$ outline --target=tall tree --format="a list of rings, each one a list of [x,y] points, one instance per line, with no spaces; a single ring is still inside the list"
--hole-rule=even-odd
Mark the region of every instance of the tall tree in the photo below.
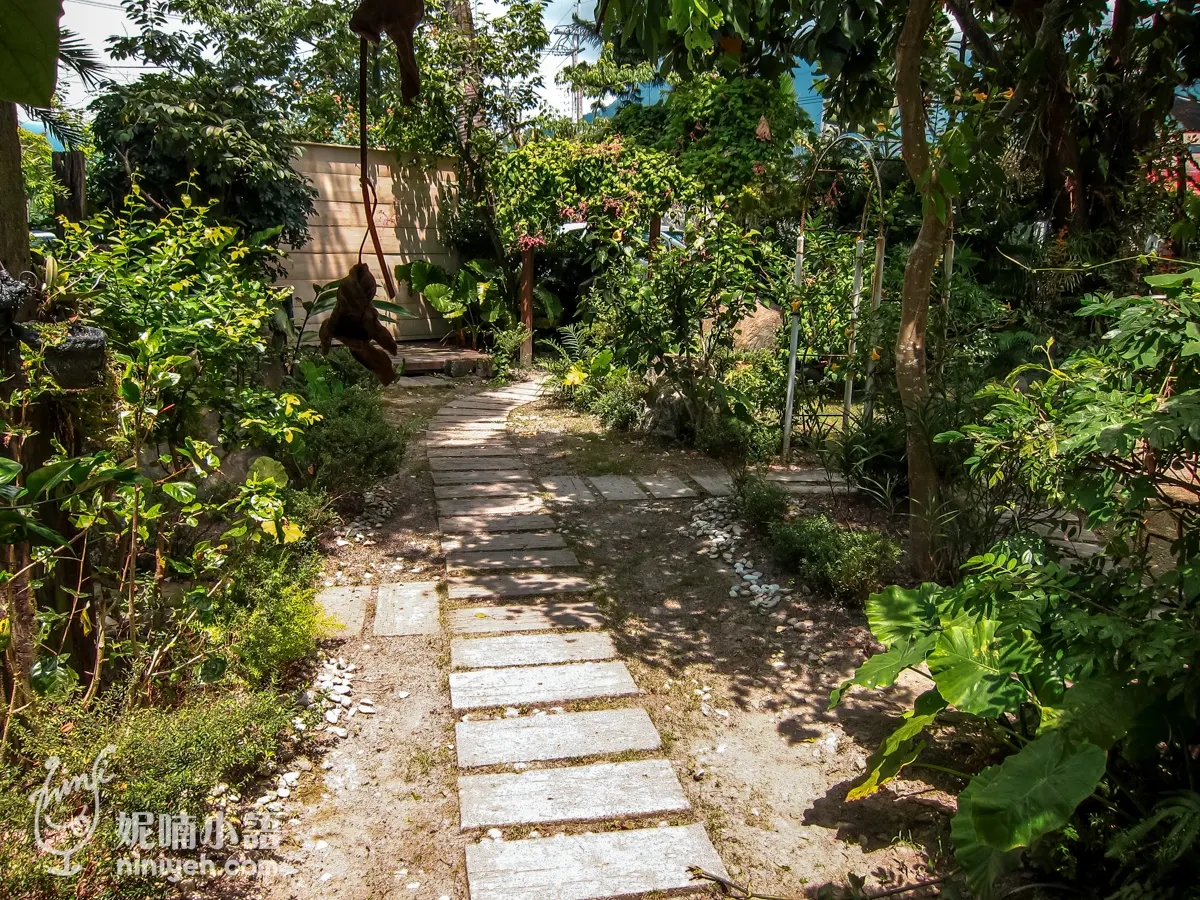
[[[908,254],[903,283],[900,321],[895,352],[897,386],[907,420],[908,481],[913,514],[910,526],[910,558],[920,578],[933,576],[933,527],[938,494],[938,478],[932,451],[931,436],[924,423],[930,395],[925,345],[932,280],[947,234],[952,198],[931,163],[925,95],[921,77],[923,50],[937,0],[910,0],[895,52],[895,87],[900,116],[902,155],[907,170],[922,199],[921,228]]]

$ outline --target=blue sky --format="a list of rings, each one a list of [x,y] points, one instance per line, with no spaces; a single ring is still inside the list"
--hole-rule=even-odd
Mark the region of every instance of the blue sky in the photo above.
[[[130,33],[135,31],[124,15],[118,0],[64,0],[63,26],[74,31],[90,44],[111,66],[108,75],[115,81],[122,82],[135,80],[143,69],[129,65],[128,61],[118,62],[109,60],[106,48],[108,38],[113,35]],[[543,57],[541,70],[545,86],[543,93],[546,103],[567,114],[571,112],[570,94],[555,83],[555,74],[569,62],[569,58],[547,55]],[[575,0],[553,0],[547,5],[544,17],[548,30],[569,21],[575,6]],[[60,92],[69,106],[78,107],[85,106],[91,98],[90,92],[76,82],[68,81],[60,86]],[[477,10],[484,14],[493,13],[504,5],[496,0],[474,0]],[[584,15],[589,15],[594,8],[594,0],[583,0],[581,7]],[[583,58],[594,57],[594,53],[584,52]]]

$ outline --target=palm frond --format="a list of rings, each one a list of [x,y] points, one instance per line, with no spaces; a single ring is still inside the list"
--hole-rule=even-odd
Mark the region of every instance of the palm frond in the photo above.
[[[84,126],[62,109],[21,106],[27,117],[43,125],[48,135],[59,141],[70,149],[76,149],[84,143],[86,136]]]
[[[93,88],[103,83],[106,68],[95,51],[74,32],[65,28],[60,28],[59,63],[78,77],[86,87]]]

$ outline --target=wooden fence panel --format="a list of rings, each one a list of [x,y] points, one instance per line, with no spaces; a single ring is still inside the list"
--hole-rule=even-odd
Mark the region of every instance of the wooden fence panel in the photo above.
[[[292,166],[307,177],[318,192],[315,215],[308,220],[311,241],[303,247],[289,251],[286,263],[287,277],[279,283],[294,287],[296,315],[303,316],[298,302],[312,297],[312,283],[325,283],[344,276],[357,261],[367,227],[359,180],[359,151],[355,147],[302,143]],[[372,150],[369,155],[369,174],[375,183],[378,200],[374,219],[389,268],[416,259],[426,259],[453,271],[458,264],[454,253],[441,242],[437,228],[441,210],[456,201],[457,182],[454,161],[448,157],[424,161],[408,154],[400,159],[386,151]],[[415,314],[416,318],[401,320],[393,329],[398,340],[426,340],[442,338],[452,329],[430,306],[398,284],[397,302]],[[368,237],[362,255],[380,283],[380,298],[384,297],[381,273]]]

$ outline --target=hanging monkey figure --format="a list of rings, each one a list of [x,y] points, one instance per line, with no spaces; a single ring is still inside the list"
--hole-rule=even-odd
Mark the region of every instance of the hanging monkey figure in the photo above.
[[[381,322],[373,303],[377,288],[376,281],[367,264],[359,263],[354,265],[340,283],[335,306],[329,317],[322,323],[319,334],[322,353],[328,354],[332,339],[336,339],[349,349],[358,362],[375,374],[383,385],[390,385],[395,378],[395,372],[388,354],[395,355],[398,350],[397,342],[390,332]],[[383,350],[372,344],[372,340],[379,344]]]
[[[374,201],[365,175],[367,155],[366,132],[366,43],[380,43],[384,32],[396,43],[401,75],[401,92],[404,103],[409,106],[420,91],[420,77],[415,57],[414,32],[424,15],[424,0],[362,0],[350,19],[350,29],[362,39],[360,58],[360,144],[364,202],[369,232],[384,272],[390,299],[393,292],[385,261],[373,223]],[[398,348],[395,338],[380,321],[373,303],[378,285],[368,266],[362,263],[361,259],[340,282],[334,309],[319,329],[322,353],[327,353],[334,337],[347,347],[356,359],[385,385],[391,384],[396,375],[388,354],[396,355]]]
[[[420,91],[420,77],[415,57],[414,32],[424,15],[424,0],[362,0],[350,20],[350,28],[356,35],[373,43],[380,43],[382,35],[385,31],[396,44],[401,76],[401,93],[404,104],[409,106]]]

